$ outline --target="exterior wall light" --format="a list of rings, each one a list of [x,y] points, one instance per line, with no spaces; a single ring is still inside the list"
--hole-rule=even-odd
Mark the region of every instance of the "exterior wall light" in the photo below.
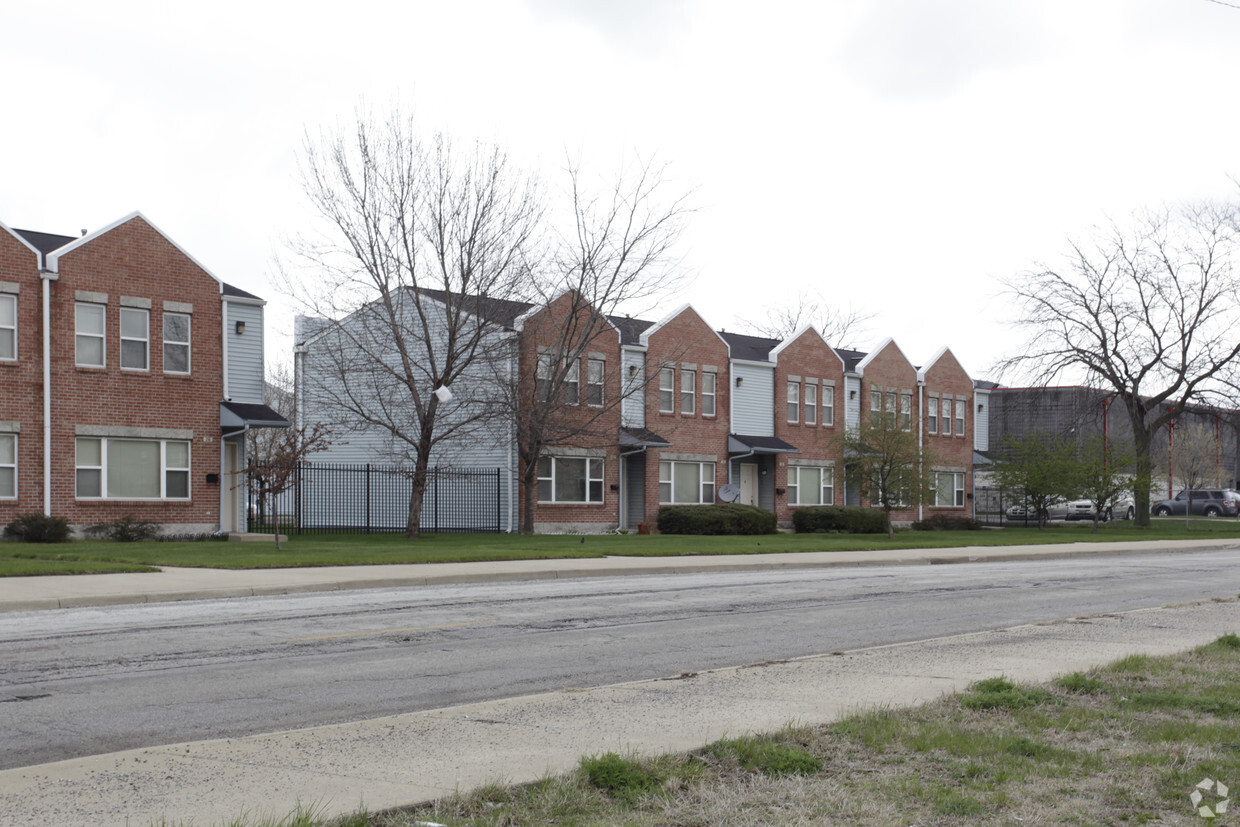
[[[237,321],[235,325],[235,331],[237,335],[241,335],[245,333],[246,327],[246,321]]]
[[[737,376],[735,381],[735,385],[738,389],[743,386],[743,377]]]

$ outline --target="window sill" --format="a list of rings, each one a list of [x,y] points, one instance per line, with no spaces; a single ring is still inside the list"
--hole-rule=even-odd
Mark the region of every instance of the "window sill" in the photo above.
[[[540,506],[550,507],[559,506],[569,506],[578,507],[583,506],[602,507],[608,504],[606,502],[584,501],[540,501],[536,502]]]

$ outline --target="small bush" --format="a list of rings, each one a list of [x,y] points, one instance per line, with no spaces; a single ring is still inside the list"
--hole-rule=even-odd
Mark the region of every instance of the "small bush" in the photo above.
[[[1060,678],[1055,682],[1057,686],[1071,693],[1078,694],[1099,694],[1106,688],[1102,681],[1081,672],[1074,672]]]
[[[820,772],[823,767],[822,761],[808,751],[798,746],[780,742],[768,736],[722,740],[708,747],[708,753],[721,760],[733,759],[744,769],[760,772],[771,778],[796,775],[808,776]]]
[[[1240,649],[1240,637],[1233,633],[1228,633],[1219,637],[1214,643],[1217,647],[1227,649]]]
[[[126,515],[113,522],[91,526],[85,530],[88,535],[120,542],[133,542],[153,539],[159,537],[160,529],[158,524],[148,521],[140,520],[131,515]]]
[[[750,535],[773,534],[777,528],[776,516],[773,512],[753,506],[733,504],[716,504],[693,506],[663,506],[658,512],[658,528],[661,533],[692,535]]]
[[[70,529],[67,520],[35,512],[19,516],[8,524],[4,531],[5,536],[19,539],[25,542],[40,543],[56,543],[65,542],[69,539]]]
[[[975,682],[969,688],[973,694],[967,695],[961,699],[961,703],[965,708],[975,710],[1002,709],[1014,710],[1027,708],[1051,701],[1053,697],[1048,691],[1038,688],[1014,685],[1004,677],[997,677]]]
[[[928,518],[913,522],[912,526],[913,530],[922,531],[974,531],[983,529],[982,523],[969,517],[955,515],[935,514]]]
[[[842,532],[853,534],[873,534],[886,533],[887,529],[885,515],[881,509],[852,506],[813,506],[794,509],[793,514],[793,526],[798,533]]]
[[[590,784],[616,798],[628,801],[634,801],[643,795],[661,786],[662,780],[634,760],[625,758],[610,752],[603,755],[582,758],[580,765]]]

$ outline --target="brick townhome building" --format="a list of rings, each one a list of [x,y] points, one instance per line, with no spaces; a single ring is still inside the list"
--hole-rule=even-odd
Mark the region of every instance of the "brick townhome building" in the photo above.
[[[239,471],[246,464],[244,432],[251,427],[288,425],[263,403],[262,299],[221,282],[141,214],[134,213],[100,230],[78,237],[12,229],[0,223],[0,525],[24,513],[41,512],[65,518],[77,529],[129,516],[161,524],[169,534],[245,530],[244,500]]]
[[[971,379],[946,347],[918,369],[890,339],[869,353],[833,349],[813,328],[805,328],[782,340],[717,331],[688,304],[654,322],[613,316],[611,329],[582,351],[578,374],[599,381],[598,395],[620,403],[595,420],[597,428],[546,450],[534,523],[539,531],[632,529],[655,522],[660,505],[741,501],[775,511],[781,524],[789,524],[796,507],[821,504],[867,505],[849,486],[837,436],[872,407],[899,413],[933,454],[937,488],[935,500],[892,515],[905,522],[939,512],[971,513],[975,390]],[[326,320],[300,320],[297,371],[300,416],[304,423],[332,420],[325,371],[318,369]],[[536,356],[547,343],[535,321],[543,310],[520,304],[491,302],[488,311],[497,336],[516,336],[523,358],[512,366],[523,384],[537,381]],[[448,462],[497,466],[512,480],[519,478],[517,428],[500,425],[491,440],[475,440],[443,453]],[[315,458],[328,461],[389,462],[380,439],[360,428]],[[516,483],[502,487],[501,530],[516,530],[521,495]],[[575,494],[558,493],[564,473],[585,475],[571,489]],[[479,400],[487,395],[483,389],[463,389],[462,397]],[[583,380],[580,402],[583,414],[590,404]]]

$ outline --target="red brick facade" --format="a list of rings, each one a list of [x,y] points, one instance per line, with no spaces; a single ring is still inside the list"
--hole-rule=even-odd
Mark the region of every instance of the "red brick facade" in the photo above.
[[[57,275],[50,283],[51,417],[51,513],[81,527],[125,516],[201,530],[213,530],[220,525],[220,402],[223,398],[221,284],[142,217],[135,215],[93,235],[65,244],[47,256],[46,267]],[[16,364],[0,362],[0,422],[19,425],[19,497],[0,501],[0,525],[19,514],[44,511],[42,305],[38,255],[9,232],[0,230],[0,283],[19,284],[18,307],[19,350]],[[158,453],[160,440],[177,442],[164,462],[180,468],[172,453],[180,451],[179,443],[189,443],[188,495],[137,499],[82,497],[76,489],[77,439],[150,440]],[[102,366],[80,366],[76,354],[77,304],[89,305],[91,314],[103,313]],[[164,316],[171,313],[189,318],[189,372],[164,365]],[[132,331],[147,322],[143,368],[141,334],[126,343],[127,367],[122,367],[122,307]],[[183,476],[168,487],[179,491]]]

